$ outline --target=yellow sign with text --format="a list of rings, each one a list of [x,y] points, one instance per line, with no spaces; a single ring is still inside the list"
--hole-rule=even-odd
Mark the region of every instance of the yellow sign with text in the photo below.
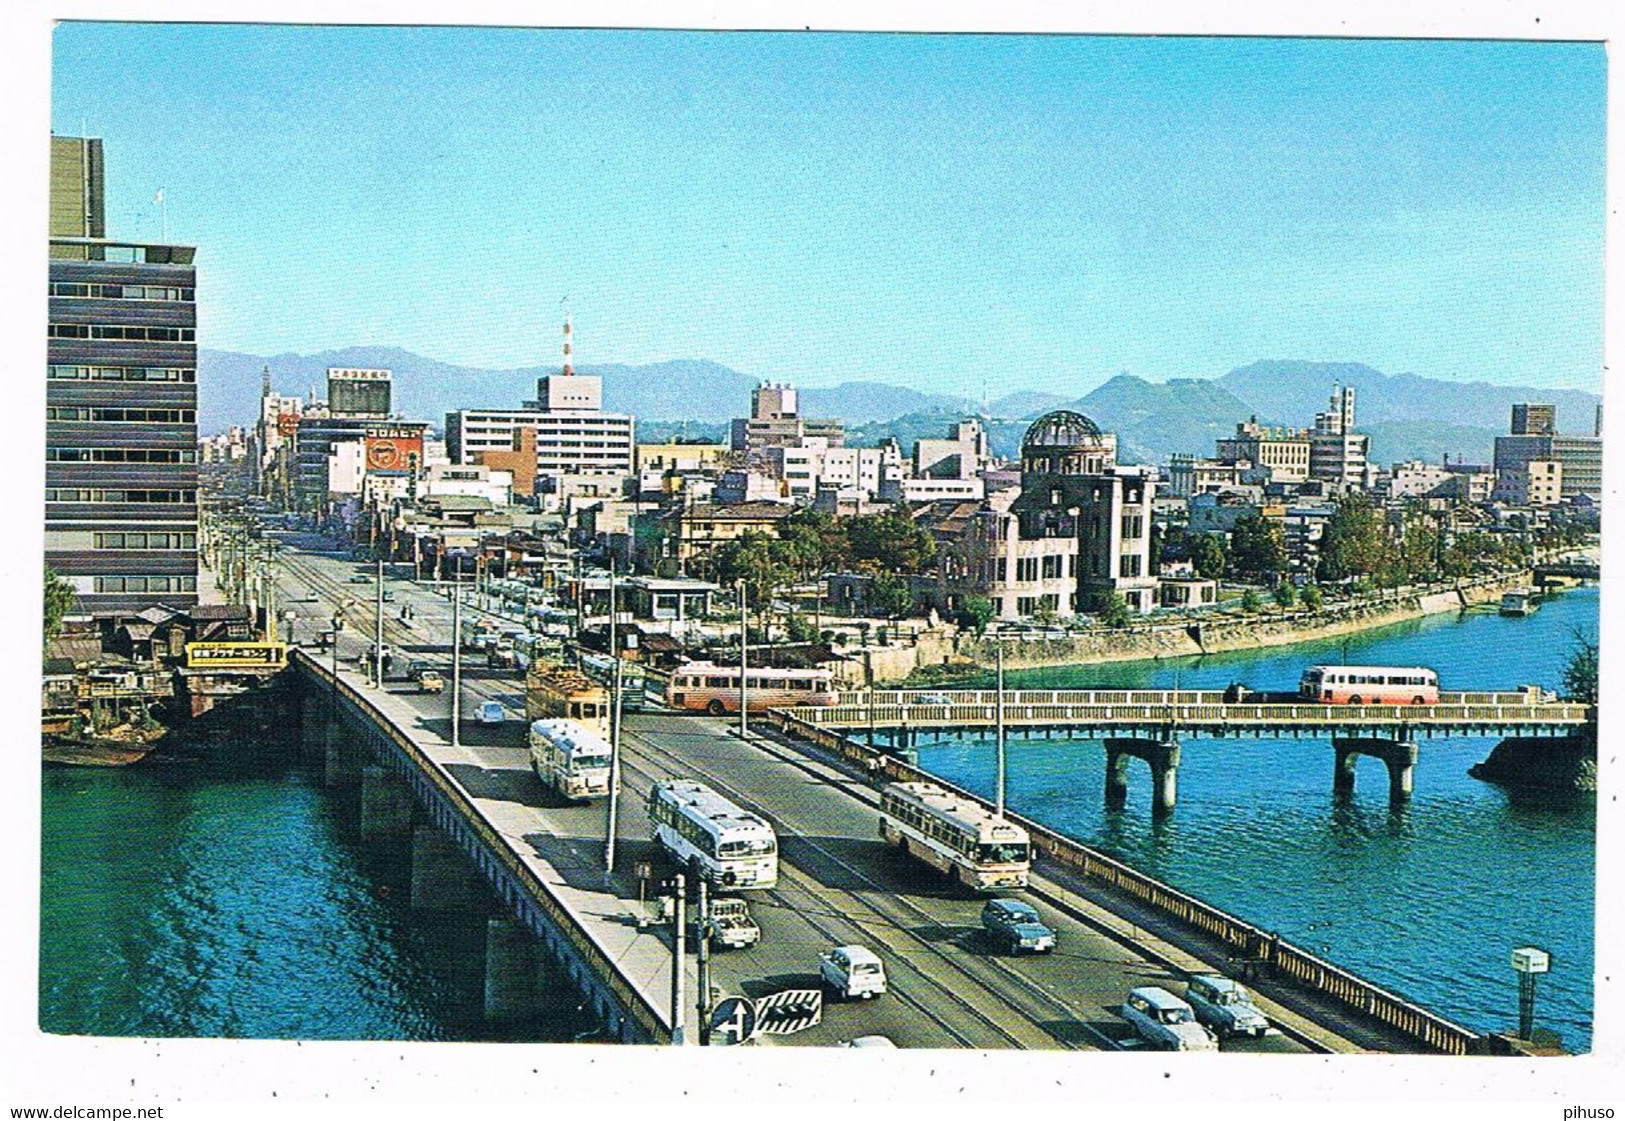
[[[286,665],[286,644],[265,642],[206,642],[202,643],[189,643],[185,646],[187,667],[193,669],[280,668]]]

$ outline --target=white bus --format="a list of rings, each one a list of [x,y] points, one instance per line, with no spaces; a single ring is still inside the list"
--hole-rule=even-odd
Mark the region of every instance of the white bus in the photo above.
[[[653,839],[693,876],[702,876],[714,885],[732,888],[770,888],[776,885],[778,848],[774,830],[764,819],[740,808],[701,783],[688,780],[669,780],[655,783],[647,805]]]
[[[954,795],[928,782],[902,782],[886,785],[881,794],[880,837],[976,891],[1026,887],[1030,865],[1029,835],[1023,828],[994,814],[979,803]]]
[[[750,666],[747,675],[747,697],[750,711],[759,712],[774,708],[809,706],[833,706],[837,700],[833,686],[833,676],[829,670],[756,667]],[[714,716],[738,712],[740,706],[739,665],[719,665],[708,662],[688,662],[672,672],[666,693],[666,702],[672,709],[704,711]]]
[[[536,720],[530,725],[529,744],[532,765],[538,779],[567,799],[584,800],[608,795],[611,761],[611,745],[592,730],[572,720],[555,718]]]

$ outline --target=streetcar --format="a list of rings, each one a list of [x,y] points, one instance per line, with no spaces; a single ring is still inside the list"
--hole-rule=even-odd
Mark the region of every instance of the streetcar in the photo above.
[[[1396,667],[1348,665],[1319,665],[1306,668],[1300,680],[1299,694],[1302,699],[1330,704],[1417,705],[1439,703],[1439,689],[1437,673],[1425,666]]]
[[[580,801],[608,795],[609,790],[611,761],[611,745],[592,730],[572,720],[554,718],[536,720],[530,724],[529,747],[533,770],[544,784],[565,798]]]
[[[837,702],[832,673],[824,669],[750,667],[746,679],[748,708],[752,713],[774,708],[813,706],[832,706]],[[666,703],[673,709],[706,712],[714,716],[740,711],[740,667],[690,661],[673,671],[666,692]]]
[[[621,703],[623,711],[643,711],[646,681],[643,665],[639,663],[623,658],[621,662]],[[606,687],[613,687],[615,661],[613,657],[582,651],[581,656],[582,669],[590,677]]]
[[[525,692],[526,717],[531,720],[561,718],[572,720],[607,738],[609,734],[610,707],[608,691],[578,671],[562,668],[540,660],[533,663],[526,677]]]
[[[655,783],[647,803],[652,839],[693,876],[702,878],[717,886],[741,889],[764,889],[776,886],[778,847],[773,827],[759,816],[742,809],[707,786],[691,780],[668,780]]]
[[[1023,827],[997,816],[981,804],[949,792],[932,783],[915,781],[888,784],[881,792],[880,838],[978,892],[1027,887],[1031,857],[1029,836]]]

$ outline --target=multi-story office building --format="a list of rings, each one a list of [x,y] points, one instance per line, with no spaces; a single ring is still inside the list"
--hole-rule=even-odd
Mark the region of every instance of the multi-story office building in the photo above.
[[[1550,478],[1545,472],[1539,472],[1531,485],[1529,466],[1533,463],[1557,462],[1561,467],[1561,496],[1566,501],[1584,495],[1599,501],[1602,493],[1602,443],[1600,435],[1584,436],[1563,435],[1556,432],[1555,407],[1543,405],[1514,405],[1511,435],[1495,437],[1494,467],[1498,491],[1504,494],[1533,486],[1539,494]],[[1517,427],[1545,426],[1549,419],[1551,431],[1540,433],[1518,433]]]
[[[1520,403],[1512,405],[1510,434],[1515,435],[1556,435],[1556,405]]]
[[[1314,426],[1309,435],[1309,477],[1345,488],[1363,487],[1366,477],[1370,437],[1355,433],[1355,391],[1353,387],[1333,387],[1328,412],[1316,414]]]
[[[822,441],[824,447],[837,448],[844,446],[844,427],[838,420],[805,418],[799,414],[798,391],[792,385],[780,383],[763,383],[752,390],[752,409],[750,417],[733,419],[731,427],[731,446],[736,452],[759,453],[771,448],[801,447],[811,442]]]
[[[1260,426],[1255,417],[1237,425],[1235,435],[1216,440],[1217,459],[1224,464],[1237,465],[1244,464],[1268,470],[1270,480],[1280,482],[1302,482],[1310,476],[1311,445],[1308,433],[1298,430]]]
[[[106,629],[156,603],[185,609],[197,603],[196,282],[193,247],[108,240],[105,235],[102,151],[100,139],[52,136],[47,377],[45,562],[77,591],[76,611],[97,617]]]
[[[467,409],[446,414],[446,439],[452,463],[472,464],[477,453],[511,451],[515,446],[515,432],[524,427],[535,433],[536,474],[543,477],[582,474],[633,474],[636,445],[634,417],[602,410],[602,378],[573,372],[571,324],[565,323],[564,363],[560,373],[539,378],[537,400],[521,409]]]

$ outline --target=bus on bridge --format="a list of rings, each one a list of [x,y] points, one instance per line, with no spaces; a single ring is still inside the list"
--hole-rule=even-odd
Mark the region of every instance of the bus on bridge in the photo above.
[[[880,837],[974,890],[981,891],[1026,887],[1030,865],[1030,846],[1027,831],[970,800],[956,796],[932,783],[913,781],[888,784],[881,793]]]
[[[1322,703],[1358,705],[1363,704],[1387,705],[1426,704],[1431,705],[1439,703],[1438,673],[1426,667],[1395,667],[1352,665],[1315,665],[1305,670],[1300,681],[1299,696],[1303,699]]]

